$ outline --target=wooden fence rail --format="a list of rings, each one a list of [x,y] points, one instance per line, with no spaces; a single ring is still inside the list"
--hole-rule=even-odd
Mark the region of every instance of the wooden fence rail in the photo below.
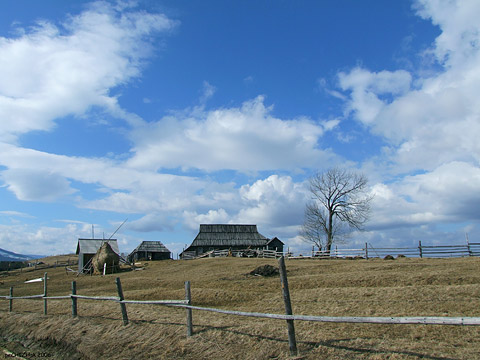
[[[229,256],[238,257],[246,257],[269,258],[278,259],[282,257],[298,259],[311,258],[327,259],[330,258],[363,258],[384,257],[388,255],[395,256],[440,258],[451,257],[457,257],[480,256],[480,243],[470,243],[454,245],[442,245],[424,246],[420,240],[418,246],[414,247],[397,247],[399,248],[387,247],[376,248],[366,243],[364,248],[340,249],[336,247],[329,252],[323,251],[316,251],[312,248],[311,254],[306,256],[301,255],[295,256],[290,251],[284,252],[279,252],[275,250],[258,249],[226,250],[214,250],[198,255],[193,251],[183,253],[182,258],[184,260],[194,259],[202,257],[225,257]]]
[[[297,315],[275,314],[252,312],[235,311],[212,308],[187,305],[177,304],[170,304],[169,306],[185,308],[195,310],[219,313],[223,314],[240,316],[286,320],[292,320],[337,323],[365,323],[388,324],[411,324],[434,325],[478,326],[480,326],[480,317],[342,317],[320,316]]]
[[[387,247],[377,248],[366,243],[364,248],[348,249],[338,249],[337,247],[328,253],[324,251],[315,251],[312,247],[311,257],[318,258],[361,258],[384,257],[388,255],[395,256],[420,257],[420,258],[427,257],[434,258],[457,257],[480,256],[480,243],[470,243],[454,245],[444,245],[424,246],[419,240],[419,245],[416,247],[409,247],[391,248]]]
[[[120,279],[116,278],[118,296],[86,296],[77,294],[76,282],[72,281],[72,293],[64,296],[47,296],[47,282],[44,283],[44,294],[25,296],[13,296],[13,288],[10,288],[10,295],[0,297],[9,301],[9,312],[13,311],[13,299],[44,299],[44,311],[46,315],[47,300],[72,299],[72,317],[78,316],[77,304],[79,299],[98,301],[110,301],[120,304],[124,326],[128,324],[128,317],[126,304],[151,305],[160,305],[186,309],[186,316],[187,336],[193,336],[193,329],[192,310],[212,312],[230,315],[283,320],[287,322],[290,354],[295,356],[297,352],[294,325],[294,320],[301,321],[344,323],[400,324],[444,325],[463,326],[480,326],[480,317],[379,317],[325,316],[293,315],[284,260],[282,256],[279,261],[282,289],[286,314],[279,314],[236,311],[191,305],[190,282],[185,281],[185,300],[124,300]],[[47,273],[43,279],[47,279]]]

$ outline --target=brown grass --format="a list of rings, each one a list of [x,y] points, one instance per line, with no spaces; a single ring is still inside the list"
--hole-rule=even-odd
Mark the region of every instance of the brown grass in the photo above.
[[[2,337],[51,345],[46,349],[62,359],[62,352],[55,352],[59,346],[64,350],[65,358],[107,359],[288,359],[286,321],[228,316],[207,312],[193,311],[194,337],[186,338],[185,310],[148,305],[126,305],[131,324],[123,326],[119,305],[111,302],[93,302],[79,299],[78,319],[71,319],[70,300],[52,300],[48,302],[49,315],[43,316],[43,301],[14,300],[14,313],[8,313],[8,301],[0,299],[0,329]],[[287,260],[287,267],[294,314],[340,316],[480,316],[480,258],[446,259],[405,259],[391,261],[377,259],[352,261],[340,260]],[[77,292],[82,295],[116,296],[115,277],[120,276],[126,300],[184,299],[184,281],[191,280],[193,305],[244,311],[283,313],[284,309],[279,277],[245,276],[258,266],[267,264],[278,266],[277,261],[264,259],[209,258],[189,261],[162,261],[146,263],[144,270],[104,276],[76,276],[60,268],[48,270],[50,296],[70,294],[71,280],[77,280]],[[300,357],[308,359],[480,359],[480,327],[317,323],[296,321],[295,326]],[[42,294],[44,283],[24,284],[24,280],[43,276],[44,271],[16,272],[1,279],[0,295],[7,295],[10,286],[14,286],[14,295]]]

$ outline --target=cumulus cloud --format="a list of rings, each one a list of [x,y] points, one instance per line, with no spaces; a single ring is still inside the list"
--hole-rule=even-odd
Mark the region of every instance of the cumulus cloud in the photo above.
[[[99,106],[131,122],[138,122],[139,118],[126,112],[119,107],[116,96],[111,94],[111,89],[127,82],[140,74],[142,63],[151,50],[149,37],[152,33],[171,29],[176,23],[161,14],[150,14],[123,9],[120,14],[114,6],[104,2],[91,3],[88,9],[60,25],[45,21],[40,22],[31,29],[23,29],[22,35],[16,38],[0,38],[0,119],[0,141],[14,141],[17,135],[34,130],[48,130],[53,127],[55,119],[71,114],[80,115],[94,106]]]
[[[480,105],[477,98],[480,91],[480,24],[474,15],[480,10],[478,1],[462,1],[460,5],[454,1],[425,1],[417,1],[416,8],[419,15],[439,26],[442,32],[432,45],[431,51],[442,68],[432,76],[422,78],[422,73],[409,73],[403,70],[374,72],[361,68],[355,68],[349,72],[339,73],[339,83],[342,90],[349,92],[350,96],[346,104],[346,110],[353,113],[354,118],[366,125],[376,134],[384,138],[391,145],[390,158],[398,172],[406,172],[414,170],[432,170],[444,163],[455,161],[480,162],[480,144],[477,140],[480,135]]]
[[[195,211],[185,211],[183,214],[184,226],[192,230],[197,230],[200,224],[222,224],[231,222],[231,216],[227,213],[225,209],[221,208],[217,210],[210,209],[207,213],[203,214],[199,214]]]
[[[67,224],[65,227],[53,227],[43,226],[37,227],[23,224],[17,225],[0,225],[0,248],[7,249],[14,252],[22,254],[36,254],[40,255],[55,254],[70,254],[75,251],[77,239],[91,232],[90,225]]]
[[[56,200],[61,197],[72,194],[76,191],[71,188],[69,183],[66,179],[59,175],[39,170],[21,169],[16,169],[14,170],[7,170],[1,173],[0,178],[7,184],[7,188],[16,195],[19,200],[36,201],[46,201],[48,202]]]
[[[185,226],[194,230],[198,228],[198,223],[232,223],[257,224],[262,233],[267,236],[276,236],[284,240],[295,237],[298,232],[298,225],[303,221],[303,213],[308,191],[304,182],[295,183],[290,176],[271,175],[264,179],[259,179],[250,184],[246,184],[237,189],[230,192],[231,196],[235,199],[234,206],[229,202],[221,201],[217,203],[218,208],[209,210],[204,213],[199,213],[195,211],[187,211],[183,214]]]
[[[3,172],[2,179],[6,187],[22,200],[35,200],[40,201],[51,200],[74,192],[74,188],[69,184],[70,180],[92,185],[97,191],[97,198],[93,200],[77,199],[77,205],[93,209],[114,211],[128,213],[142,213],[151,211],[179,209],[189,204],[191,200],[199,190],[205,188],[205,181],[190,177],[139,171],[132,169],[126,168],[120,163],[107,159],[93,159],[81,157],[72,157],[47,153],[30,149],[20,148],[12,145],[0,144],[0,163],[9,168]]]
[[[272,175],[263,180],[258,180],[251,185],[243,185],[240,189],[240,196],[245,201],[245,205],[235,218],[240,222],[256,222],[273,227],[280,225],[284,227],[301,223],[305,204],[307,196],[307,191],[304,183],[294,183],[291,177],[285,176]]]
[[[407,71],[399,70],[394,72],[388,71],[382,71],[377,73],[361,68],[355,68],[348,73],[342,72],[338,74],[339,84],[342,90],[351,92],[351,99],[348,103],[348,111],[353,111],[356,118],[360,121],[367,124],[371,124],[376,118],[388,101],[380,98],[381,95],[396,95],[406,93],[410,88],[411,80],[411,76]]]
[[[476,1],[419,0],[415,4],[416,14],[440,27],[441,32],[424,56],[432,56],[436,63],[430,71],[407,72],[403,70],[374,72],[363,68],[357,68],[339,74],[339,86],[348,96],[345,106],[345,111],[367,127],[387,143],[380,156],[365,164],[365,168],[373,172],[373,177],[383,179],[390,178],[389,182],[375,185],[372,191],[376,194],[372,208],[374,212],[369,228],[378,232],[374,237],[379,241],[389,241],[387,233],[398,242],[402,231],[411,232],[415,229],[417,234],[423,229],[425,238],[430,234],[439,234],[436,226],[447,223],[453,229],[455,224],[478,221],[480,159],[480,106],[478,100],[480,89],[480,25],[476,15],[480,10],[480,3]],[[446,238],[445,233],[438,236]],[[380,178],[374,173],[381,173]]]
[[[453,162],[439,166],[433,171],[415,175],[405,176],[390,184],[378,183],[372,186],[371,192],[374,197],[372,205],[372,215],[368,226],[368,230],[382,230],[400,228],[406,228],[422,226],[432,226],[433,224],[475,222],[479,221],[480,201],[480,169],[473,165],[462,162]]]
[[[313,167],[333,157],[332,153],[320,150],[317,146],[318,139],[324,132],[324,128],[311,120],[304,118],[285,120],[274,117],[271,113],[273,108],[264,105],[264,97],[260,96],[252,100],[244,102],[240,108],[228,108],[206,111],[197,109],[188,113],[168,116],[155,123],[149,123],[135,129],[132,134],[132,138],[135,143],[133,156],[128,162],[128,167],[144,169],[180,168],[212,171],[223,169],[230,169],[246,172],[253,171]]]

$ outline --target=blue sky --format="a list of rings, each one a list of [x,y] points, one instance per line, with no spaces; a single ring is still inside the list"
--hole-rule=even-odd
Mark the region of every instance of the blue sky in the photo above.
[[[22,253],[57,254],[74,252],[78,237],[91,237],[93,224],[96,237],[109,237],[125,218],[129,219],[116,235],[122,252],[129,252],[143,240],[161,240],[175,255],[194,239],[200,223],[255,223],[264,236],[281,238],[297,255],[311,248],[297,236],[308,194],[307,179],[316,172],[340,165],[364,172],[369,177],[369,191],[374,196],[371,219],[364,232],[352,234],[349,246],[411,246],[417,243],[462,243],[467,232],[471,241],[478,241],[480,205],[480,103],[480,34],[480,4],[477,0],[359,1],[62,1],[4,0],[0,6],[0,248]]]

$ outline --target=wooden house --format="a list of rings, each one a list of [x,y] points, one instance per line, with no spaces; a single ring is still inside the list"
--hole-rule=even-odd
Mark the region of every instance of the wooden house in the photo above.
[[[132,262],[140,260],[165,260],[171,258],[171,252],[159,241],[144,241],[128,255],[128,261]]]
[[[257,225],[220,224],[201,224],[199,233],[195,238],[191,245],[182,252],[181,257],[184,258],[183,254],[191,256],[197,256],[212,250],[241,250],[248,249],[275,250],[279,252],[283,252],[284,243],[276,237],[269,239],[258,232]]]
[[[84,272],[84,268],[87,268],[91,260],[100,248],[104,242],[108,242],[112,249],[116,254],[119,254],[119,250],[118,246],[117,239],[83,239],[79,238],[77,245],[76,253],[78,256],[78,272]]]

